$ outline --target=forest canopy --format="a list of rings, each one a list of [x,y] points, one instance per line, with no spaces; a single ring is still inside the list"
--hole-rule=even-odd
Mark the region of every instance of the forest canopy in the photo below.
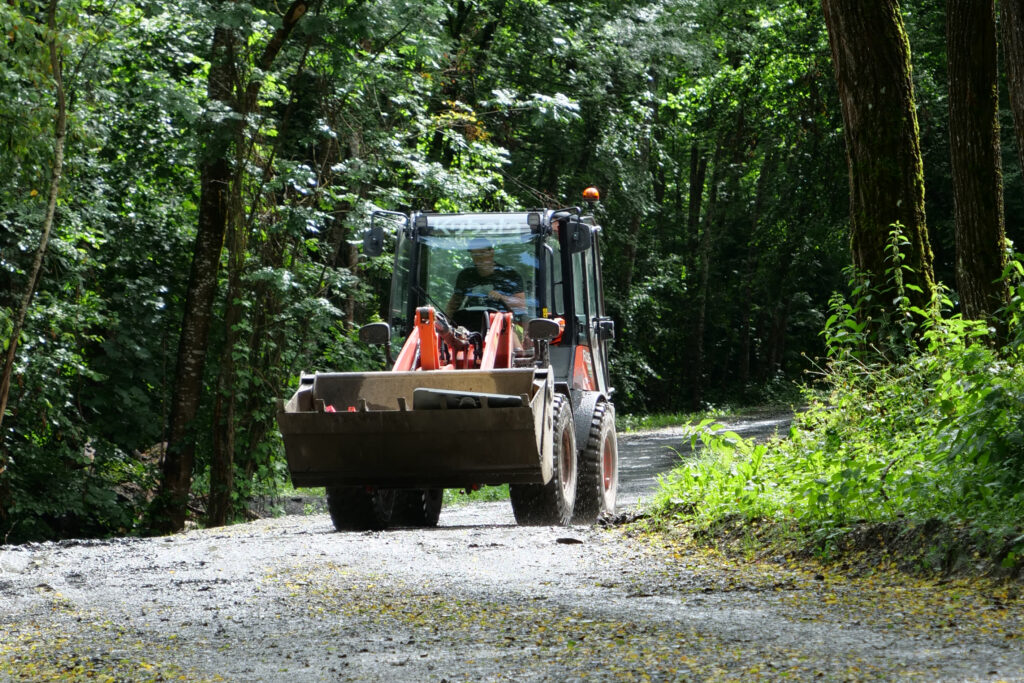
[[[300,371],[365,369],[381,362],[355,338],[358,326],[378,319],[385,306],[390,262],[361,255],[360,237],[372,210],[468,211],[575,205],[586,186],[600,187],[606,297],[618,331],[612,363],[620,412],[687,410],[717,403],[769,401],[805,375],[825,349],[832,293],[847,290],[851,252],[851,198],[841,90],[822,3],[808,0],[666,0],[658,2],[566,2],[550,0],[350,0],[303,2],[24,0],[0,5],[0,131],[0,340],[7,355],[0,449],[0,541],[142,530],[158,479],[177,478],[179,494],[199,496],[197,512],[220,524],[243,513],[252,494],[274,488],[285,475],[274,421],[275,399],[288,394]],[[923,0],[895,6],[906,35],[923,192],[920,228],[929,236],[935,282],[957,284],[956,166],[951,163],[950,57],[945,2]],[[994,119],[1006,238],[1015,243],[1024,221],[1024,189],[1011,109],[1020,75],[998,73]],[[174,474],[158,467],[166,442],[190,442],[186,465]]]

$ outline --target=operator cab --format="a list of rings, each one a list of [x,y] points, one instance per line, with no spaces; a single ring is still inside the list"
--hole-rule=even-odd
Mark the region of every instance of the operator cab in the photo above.
[[[458,305],[451,313],[449,323],[485,335],[491,312],[513,312],[519,338],[528,320],[541,317],[557,321],[563,330],[550,346],[551,363],[559,382],[576,391],[595,391],[607,396],[611,395],[606,346],[614,336],[613,322],[605,314],[597,236],[601,230],[592,217],[575,208],[508,213],[418,214],[408,215],[379,212],[374,219],[386,214],[399,219],[388,321],[394,341],[400,346],[413,330],[417,308],[430,306],[443,315],[456,298]],[[471,296],[453,297],[460,274],[475,268],[474,253],[489,245],[493,252],[493,263],[522,287],[522,300],[501,301],[488,297],[489,287],[482,287]],[[382,229],[371,227],[366,251],[379,253]]]

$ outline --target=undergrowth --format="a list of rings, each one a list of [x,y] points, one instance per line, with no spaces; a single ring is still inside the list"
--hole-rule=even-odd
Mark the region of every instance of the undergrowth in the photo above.
[[[941,295],[929,311],[911,307],[897,277],[894,288],[882,294],[859,280],[850,300],[835,296],[825,334],[828,351],[817,390],[806,394],[807,409],[797,414],[787,436],[756,444],[705,419],[692,432],[692,442],[704,444],[698,458],[665,475],[654,507],[660,520],[680,520],[707,531],[741,522],[751,525],[772,525],[786,533],[762,536],[794,541],[827,559],[851,547],[867,528],[888,529],[887,538],[901,538],[900,529],[929,529],[919,550],[925,569],[949,569],[951,545],[987,561],[987,566],[1017,574],[1024,563],[1024,296],[1024,266],[1015,259],[1006,274],[1013,279],[1010,304],[999,314],[1008,334],[1001,345],[987,324],[950,314],[949,297]],[[896,302],[892,316],[882,321],[862,318],[867,300],[884,294]],[[895,255],[895,272],[905,267]],[[928,560],[941,554],[947,561]],[[894,254],[900,245],[895,233]]]

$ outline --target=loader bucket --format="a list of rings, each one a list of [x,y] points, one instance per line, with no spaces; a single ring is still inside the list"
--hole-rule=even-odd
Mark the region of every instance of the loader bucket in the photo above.
[[[320,373],[304,376],[297,391],[287,403],[280,401],[277,417],[293,482],[296,487],[361,485],[400,488],[457,488],[483,484],[520,483],[547,483],[552,476],[551,415],[554,383],[549,369],[527,369],[344,373]]]

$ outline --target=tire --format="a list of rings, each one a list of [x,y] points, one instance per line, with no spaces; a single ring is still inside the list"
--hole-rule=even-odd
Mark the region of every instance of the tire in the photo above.
[[[395,501],[391,520],[393,524],[417,527],[433,527],[437,526],[443,501],[443,488],[429,488],[427,489],[404,489],[395,491]]]
[[[571,405],[562,394],[555,394],[552,406],[553,426],[552,430],[553,446],[553,476],[547,484],[510,484],[510,498],[517,523],[521,525],[548,525],[565,526],[571,524],[577,488],[577,455]]]
[[[581,453],[579,468],[579,480],[573,522],[592,525],[601,514],[613,514],[615,510],[618,484],[618,459],[614,409],[612,404],[603,402],[596,406],[593,414],[587,442]]]
[[[328,509],[336,531],[382,530],[390,524],[395,498],[395,490],[365,487],[327,487],[326,492]]]

